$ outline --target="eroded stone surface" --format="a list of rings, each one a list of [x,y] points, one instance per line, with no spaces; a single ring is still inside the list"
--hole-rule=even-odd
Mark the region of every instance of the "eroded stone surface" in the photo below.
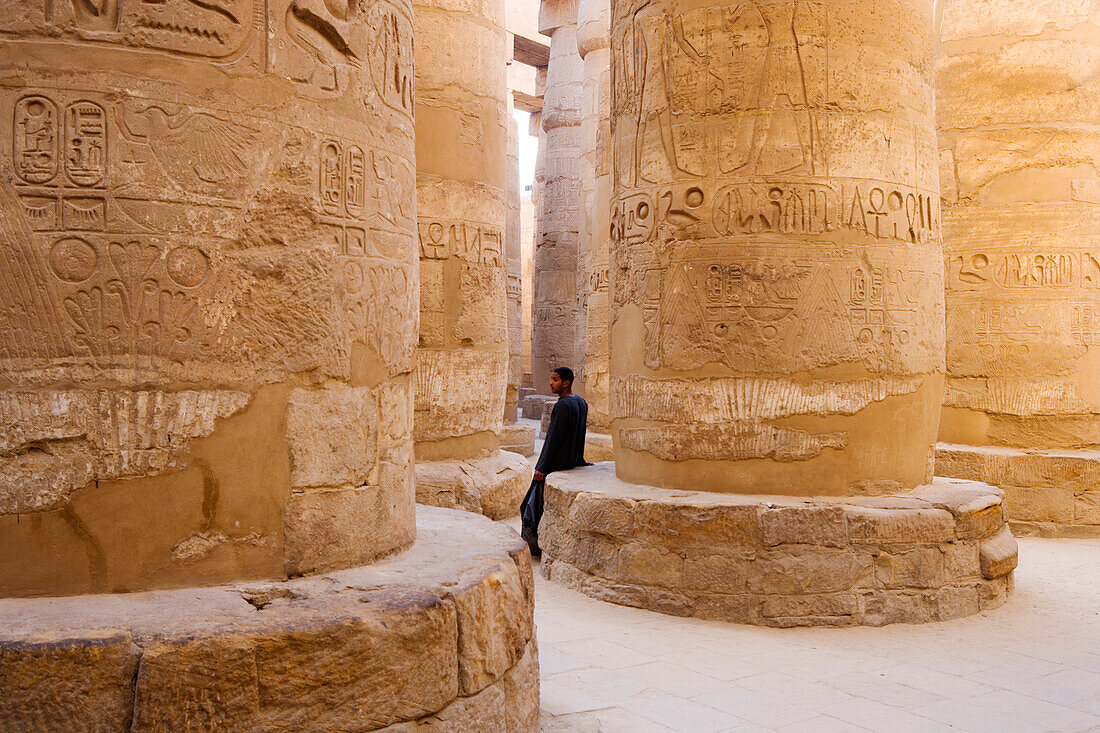
[[[893,496],[804,498],[679,491],[629,484],[616,478],[611,463],[549,475],[546,488],[546,515],[540,530],[545,575],[600,599],[672,614],[771,626],[870,625],[936,621],[967,615],[1004,603],[1016,563],[1016,543],[1003,519],[1000,490],[982,483],[945,481]]]
[[[443,730],[500,730],[533,732],[539,706],[529,555],[525,545],[511,530],[466,513],[421,506],[417,515],[418,541],[411,550],[378,564],[304,579],[183,590],[51,599],[0,599],[0,727],[7,731],[118,729],[132,718],[135,730],[174,730],[197,726],[221,730],[371,730],[405,724]]]
[[[942,3],[937,81],[947,286],[947,380],[939,439],[950,444],[938,452],[937,473],[991,482],[1005,488],[1010,518],[1044,534],[1097,534],[1097,519],[1087,506],[1097,499],[1079,488],[1082,478],[1096,474],[1095,455],[1100,446],[1100,369],[1096,354],[1100,324],[1094,316],[1100,272],[1100,142],[1095,127],[1100,118],[1100,84],[1094,72],[1100,63],[1100,16],[1079,4],[1034,3],[1023,0],[952,0]]]
[[[394,460],[410,443],[410,421],[380,421],[391,389],[407,386],[417,337],[411,3],[405,0],[346,3],[253,2],[55,3],[14,0],[0,18],[5,76],[0,112],[6,121],[0,163],[0,496],[0,596],[114,592],[281,576],[299,564],[283,530],[300,514],[289,491],[351,491],[393,511],[357,514],[363,529],[331,525],[331,544],[310,549],[319,565],[355,564],[408,543],[412,533],[411,463]],[[365,531],[376,541],[348,552]]]
[[[894,493],[929,482],[942,383],[943,303],[938,174],[931,69],[931,0],[893,0],[871,3],[812,3],[781,0],[694,7],[663,0],[647,3],[614,3],[611,20],[613,88],[611,92],[612,188],[610,395],[617,470],[624,480],[675,488],[743,493],[858,495]],[[868,27],[890,40],[881,42],[865,34]]]

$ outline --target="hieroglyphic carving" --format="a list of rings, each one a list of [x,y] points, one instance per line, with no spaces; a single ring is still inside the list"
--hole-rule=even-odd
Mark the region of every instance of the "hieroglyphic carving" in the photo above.
[[[112,592],[266,577],[361,563],[409,544],[413,531],[410,431],[380,441],[380,408],[389,411],[388,426],[412,420],[412,399],[381,404],[382,389],[411,390],[417,302],[413,132],[410,111],[382,102],[369,53],[370,18],[392,12],[411,50],[411,3],[407,0],[10,0],[0,14],[6,84],[0,86],[0,118],[10,125],[0,158],[0,513],[34,512],[34,519],[1,516],[13,529],[5,556],[1,595]],[[301,486],[342,489],[315,499],[293,491],[302,447],[335,481]],[[344,60],[314,59],[298,41],[340,42],[318,18],[327,22],[349,46]],[[333,142],[340,159],[335,197],[321,195],[322,147]],[[353,506],[353,528],[333,524],[329,508],[313,514],[318,505]],[[307,426],[286,419],[288,399],[310,413]],[[356,454],[349,464],[317,435]],[[322,531],[339,549],[314,546]],[[238,537],[253,539],[228,551]]]
[[[25,182],[31,184],[42,184],[50,182],[57,176],[60,160],[59,149],[60,123],[56,106],[51,99],[41,96],[30,96],[22,99],[17,103],[13,124],[14,160],[17,174]]]
[[[467,263],[485,265],[492,268],[502,268],[504,259],[503,232],[496,227],[464,221],[445,221],[421,219],[418,223],[420,254],[421,260],[441,260],[458,257]]]
[[[226,195],[238,192],[245,185],[259,138],[259,130],[208,112],[186,110],[172,114],[165,107],[155,104],[141,107],[119,106],[116,116],[121,137],[132,144],[146,146],[163,171],[176,183],[192,193]]]
[[[411,222],[411,173],[406,162],[377,149],[366,151],[359,145],[347,141],[327,139],[321,142],[318,155],[318,202],[323,216],[325,241],[337,255],[338,286],[348,339],[369,344],[391,364],[407,363],[411,358],[415,344],[412,338],[398,338],[377,325],[407,312],[414,301],[417,282],[410,272],[410,263],[393,259],[393,254],[408,250],[407,237],[401,230]]]
[[[955,247],[947,258],[949,358],[949,365],[955,378],[988,374],[991,378],[989,390],[994,389],[994,373],[1009,378],[1045,371],[1060,372],[1056,362],[1076,358],[1092,345],[1100,344],[1100,308],[1092,304],[1100,290],[1100,250],[1067,248],[1052,242],[1047,248],[1029,247],[1024,244],[999,244],[982,247]]]
[[[26,37],[55,38],[60,36],[70,43],[113,45],[122,48],[161,51],[183,56],[222,60],[234,59],[245,53],[258,36],[262,38],[263,4],[255,0],[11,0],[0,23],[0,34],[11,34]]]
[[[615,177],[611,208],[613,324],[623,332],[611,342],[631,345],[612,376],[618,388],[627,377],[678,391],[689,390],[696,370],[748,380],[798,374],[805,384],[840,396],[854,384],[825,382],[827,373],[870,373],[883,380],[916,380],[919,386],[888,395],[915,415],[925,409],[943,359],[941,229],[927,65],[931,0],[886,0],[885,4],[831,3],[818,0],[748,0],[716,5],[682,4],[669,0],[630,0],[612,5],[612,127]],[[768,460],[774,462],[760,473],[787,488],[816,480],[801,468],[778,468],[775,463],[814,462],[828,452],[849,452],[848,435],[863,431],[861,412],[879,409],[866,400],[847,413],[835,401],[819,413],[830,420],[828,432],[798,431],[768,422],[767,410],[795,408],[798,394],[777,391],[774,404],[756,404],[716,426],[700,426],[705,409],[678,420],[639,404],[614,416],[621,424],[620,445],[651,454],[648,462],[618,468],[620,476],[634,480],[682,481],[694,471],[653,462]],[[903,447],[897,435],[866,451],[876,458],[847,461],[852,486],[869,477],[878,492],[899,481],[911,486],[926,478],[933,419],[920,418],[922,434]],[[891,39],[888,50],[869,54],[865,28],[881,28]],[[696,477],[705,484],[735,491],[744,477],[720,477],[700,471]],[[684,383],[671,387],[660,380],[680,372]],[[892,75],[902,80],[890,89],[881,79]],[[888,463],[891,451],[906,458]],[[829,481],[844,473],[833,467]],[[864,474],[873,463],[878,476]]]
[[[359,68],[364,64],[362,56],[367,48],[361,28],[347,21],[350,7],[347,3],[300,0],[290,0],[283,15],[283,20],[290,43],[276,57],[276,68],[294,82],[326,92],[342,92],[346,86],[349,70]]]
[[[370,33],[368,46],[371,77],[380,99],[389,106],[411,116],[413,101],[413,36],[411,20],[389,3],[378,2],[372,6],[369,25]]]
[[[12,122],[13,214],[26,224],[44,261],[39,270],[46,281],[33,287],[53,302],[37,314],[54,324],[49,347],[40,346],[40,354],[59,349],[85,358],[98,369],[122,369],[157,372],[176,368],[195,354],[215,322],[202,318],[198,306],[219,290],[217,274],[207,243],[190,243],[200,231],[211,242],[232,231],[254,183],[269,135],[266,121],[149,100],[112,102],[83,91],[25,93],[7,103]],[[342,260],[338,270],[347,279],[341,292],[359,299],[343,310],[350,324],[346,338],[378,340],[377,315],[363,304],[404,281],[392,310],[406,308],[414,296],[407,262],[392,263],[394,253],[411,252],[412,173],[409,161],[391,151],[343,141],[327,141],[338,148],[340,160],[335,215],[322,192],[319,210],[327,233],[339,258],[373,255],[386,259],[384,270],[365,271]],[[407,335],[385,351],[407,361],[412,349]],[[13,345],[4,348],[10,354],[28,347]]]
[[[654,0],[638,0],[620,5],[615,47],[620,55],[614,69],[612,87],[620,123],[631,131],[618,139],[618,168],[623,184],[657,183],[668,178],[702,177],[716,173],[740,175],[820,175],[825,169],[812,103],[823,85],[825,61],[823,4],[819,2],[741,2],[722,7],[693,9],[669,17]]]

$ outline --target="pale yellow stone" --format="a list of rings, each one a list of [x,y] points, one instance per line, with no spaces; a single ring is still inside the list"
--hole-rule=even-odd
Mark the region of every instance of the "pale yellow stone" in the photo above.
[[[49,3],[12,0],[0,19],[6,121],[0,179],[0,497],[0,596],[129,591],[222,583],[245,577],[280,578],[304,565],[333,567],[406,544],[413,532],[412,497],[403,491],[409,464],[382,477],[381,464],[394,439],[392,410],[380,421],[383,395],[412,374],[416,331],[416,223],[411,2],[366,0],[358,4],[271,2]],[[348,504],[357,521],[330,524],[308,563],[283,535],[303,514],[291,492],[300,488],[367,493],[394,509],[367,514]],[[365,534],[378,541],[353,548]]]
[[[690,490],[813,496],[879,495],[912,488],[931,480],[930,459],[942,394],[943,312],[939,185],[930,66],[932,2],[920,0],[815,5],[789,1],[693,7],[663,0],[646,4],[616,3],[611,18],[612,77],[611,312],[610,371],[617,472],[626,481]],[[868,26],[888,40],[873,42],[860,30]]]
[[[947,299],[947,377],[937,465],[941,475],[985,481],[1004,487],[1011,520],[1057,524],[1072,532],[1086,530],[1096,520],[1078,516],[1074,491],[1094,492],[1100,465],[1100,361],[1097,356],[1096,288],[1100,275],[1096,249],[1100,239],[1100,138],[1094,129],[1100,118],[1100,19],[1089,3],[1018,0],[946,0],[941,3],[940,47],[936,67],[941,157],[950,161],[943,184]]]
[[[583,395],[587,378],[584,364],[587,323],[584,306],[588,283],[581,238],[585,225],[582,185],[581,159],[584,154],[582,127],[582,106],[584,72],[577,41],[577,0],[541,0],[538,31],[550,38],[550,62],[547,70],[539,149],[539,184],[535,233],[532,347],[532,370],[534,387],[541,391],[547,390],[550,371],[559,366],[571,367],[577,377],[573,388]]]

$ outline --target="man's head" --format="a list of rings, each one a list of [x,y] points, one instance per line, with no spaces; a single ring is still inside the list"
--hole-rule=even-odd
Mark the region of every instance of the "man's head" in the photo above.
[[[552,393],[559,396],[569,394],[571,390],[574,378],[574,373],[569,367],[559,367],[554,369],[550,376],[550,388]]]

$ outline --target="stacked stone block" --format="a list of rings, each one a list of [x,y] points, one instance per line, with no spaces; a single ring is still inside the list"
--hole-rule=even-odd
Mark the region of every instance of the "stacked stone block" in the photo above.
[[[550,476],[547,492],[548,512],[543,529],[544,569],[553,579],[604,600],[679,615],[772,626],[876,625],[946,620],[1001,606],[1010,592],[1017,554],[1016,543],[1004,522],[1000,491],[982,484],[943,480],[910,492],[887,497],[800,500],[790,497],[769,497],[765,504],[751,498],[675,491],[616,482],[609,463],[592,469]]]

